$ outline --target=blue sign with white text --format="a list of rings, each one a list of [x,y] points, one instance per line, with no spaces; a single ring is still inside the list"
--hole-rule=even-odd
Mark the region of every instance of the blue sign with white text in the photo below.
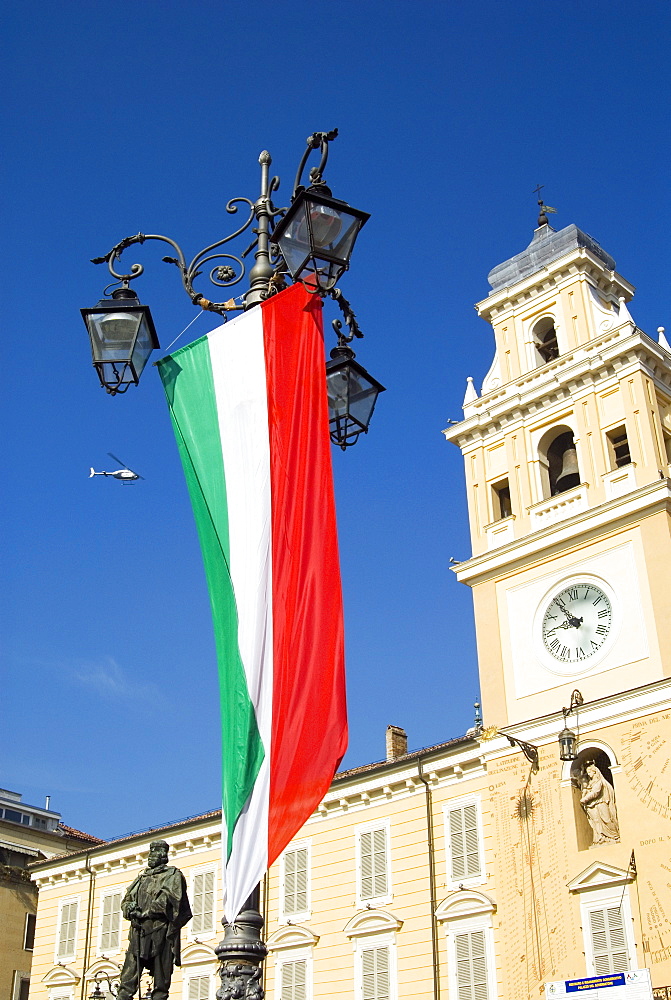
[[[570,981],[566,981],[565,988],[567,993],[617,986],[625,986],[625,975],[622,973],[607,976],[593,977]]]

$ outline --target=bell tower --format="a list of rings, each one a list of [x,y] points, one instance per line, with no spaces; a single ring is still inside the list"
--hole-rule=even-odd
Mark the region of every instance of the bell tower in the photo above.
[[[479,393],[469,378],[461,421],[443,433],[464,455],[473,556],[456,567],[457,578],[473,589],[484,722],[499,726],[557,712],[576,685],[589,701],[671,676],[671,499],[669,462],[671,453],[671,350],[661,331],[657,342],[637,328],[627,307],[635,288],[617,272],[614,259],[574,224],[556,232],[542,215],[528,248],[490,271],[491,292],[475,309],[494,329],[495,356]]]

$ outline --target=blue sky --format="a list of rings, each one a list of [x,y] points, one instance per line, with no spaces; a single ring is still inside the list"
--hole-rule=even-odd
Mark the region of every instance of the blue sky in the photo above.
[[[528,245],[536,221],[535,186],[541,182],[558,228],[574,222],[599,241],[639,290],[630,311],[646,333],[671,324],[668,308],[669,7],[666,1],[563,3],[345,0],[284,3],[231,0],[119,0],[114,4],[56,0],[49,5],[10,2],[5,9],[2,91],[5,108],[3,337],[3,711],[0,782],[38,805],[47,793],[66,823],[106,838],[218,807],[220,770],[215,663],[209,607],[193,520],[158,375],[152,367],[127,395],[111,399],[98,386],[78,308],[96,303],[107,281],[105,269],[88,263],[123,237],[141,231],[168,234],[191,255],[231,230],[224,203],[235,195],[258,196],[258,153],[268,148],[282,183],[276,202],[285,204],[308,134],[337,127],[326,177],[336,195],[371,213],[342,286],[366,335],[357,347],[359,360],[386,385],[367,438],[334,460],[345,602],[351,739],[347,767],[383,758],[387,723],[405,726],[413,750],[461,734],[471,725],[478,685],[470,590],[456,583],[447,561],[470,554],[461,455],[440,434],[448,419],[459,418],[467,375],[479,385],[491,362],[493,334],[472,308],[488,291],[487,272]],[[144,245],[123,258],[146,265],[137,292],[151,306],[162,345],[168,345],[196,314],[159,245]],[[88,475],[89,466],[107,468],[111,450],[146,478],[132,487]],[[216,318],[202,313],[179,345],[215,326]]]

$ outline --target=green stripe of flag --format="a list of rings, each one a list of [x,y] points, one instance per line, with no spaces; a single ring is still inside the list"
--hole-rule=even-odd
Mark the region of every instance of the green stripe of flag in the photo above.
[[[208,340],[206,336],[157,363],[167,397],[172,422],[192,504],[202,551],[212,611],[219,672],[222,731],[223,775],[223,807],[227,825],[227,858],[231,852],[233,831],[237,820],[252,790],[264,757],[264,751],[248,689],[238,644],[238,617],[229,568],[230,551],[225,476]]]

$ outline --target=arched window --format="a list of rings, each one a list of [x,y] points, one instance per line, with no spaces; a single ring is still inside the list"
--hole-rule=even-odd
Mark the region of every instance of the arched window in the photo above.
[[[537,355],[537,360],[539,365],[543,365],[559,356],[559,351],[556,331],[553,317],[544,317],[536,323],[532,331],[534,343]]]
[[[603,749],[592,746],[581,750],[570,769],[573,798],[574,815],[578,850],[585,850],[597,845],[619,842],[619,830],[613,778],[610,758]]]
[[[539,443],[539,455],[543,480],[543,494],[547,498],[574,488],[580,484],[581,480],[573,432],[569,427],[559,426],[546,433]]]

